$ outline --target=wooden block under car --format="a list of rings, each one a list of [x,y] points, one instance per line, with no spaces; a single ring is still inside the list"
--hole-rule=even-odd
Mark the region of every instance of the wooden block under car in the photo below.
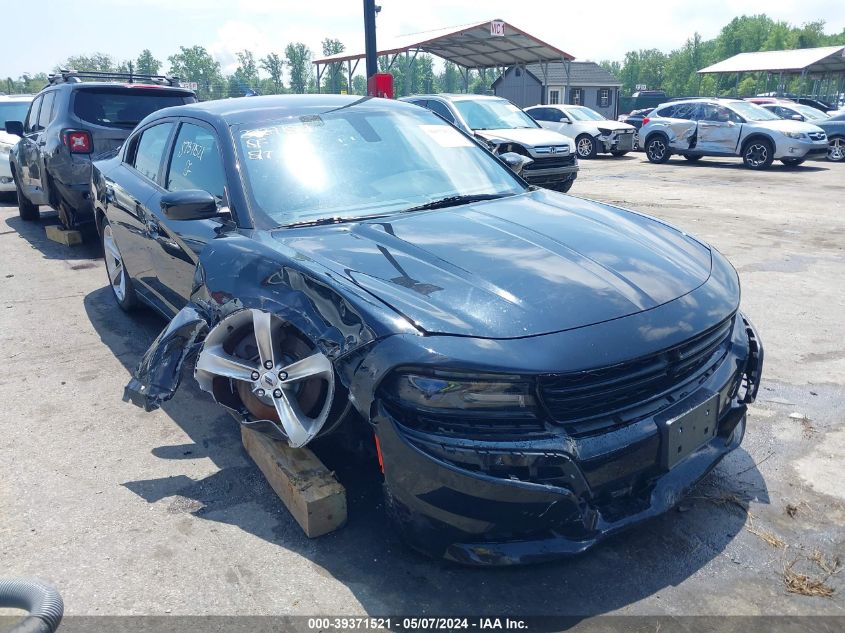
[[[82,237],[80,232],[75,230],[66,230],[57,225],[47,225],[45,229],[48,239],[67,246],[70,246],[82,243]]]
[[[292,448],[263,434],[245,427],[241,427],[242,441],[247,452],[262,472],[273,489],[309,538],[321,536],[336,530],[346,522],[347,514],[346,490],[312,451],[306,448]]]

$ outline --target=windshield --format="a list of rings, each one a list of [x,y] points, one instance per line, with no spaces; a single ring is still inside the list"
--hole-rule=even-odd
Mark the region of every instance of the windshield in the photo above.
[[[148,115],[163,108],[195,102],[195,97],[182,93],[138,87],[132,88],[81,89],[77,91],[74,100],[74,114],[85,122],[110,127],[133,128]]]
[[[795,105],[789,107],[802,115],[806,120],[825,120],[829,118],[829,115],[813,107],[801,104]]]
[[[470,129],[475,130],[504,129],[535,128],[540,127],[533,119],[516,106],[504,99],[493,99],[465,100],[461,99],[453,102]]]
[[[318,115],[296,116],[273,122],[232,127],[247,188],[259,224],[274,226],[331,219],[365,218],[393,213],[452,196],[513,195],[527,190],[510,170],[436,115],[424,109],[357,109],[353,106]]]
[[[4,130],[6,121],[17,121],[22,122],[25,118],[30,105],[30,101],[9,101],[5,102],[0,102],[0,130]]]
[[[729,103],[729,108],[744,118],[748,121],[759,121],[780,120],[778,116],[766,109],[758,105],[748,102],[737,101]]]
[[[567,108],[565,111],[571,118],[577,121],[606,121],[605,117],[589,108],[583,107],[575,107],[573,108]]]

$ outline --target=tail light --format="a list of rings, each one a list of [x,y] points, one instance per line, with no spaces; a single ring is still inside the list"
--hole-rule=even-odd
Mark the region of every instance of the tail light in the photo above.
[[[643,126],[649,123],[650,119],[649,117],[644,117],[642,120],[642,124]]]
[[[71,153],[88,154],[92,153],[92,142],[89,132],[82,130],[66,130],[63,134],[63,142],[69,149]]]

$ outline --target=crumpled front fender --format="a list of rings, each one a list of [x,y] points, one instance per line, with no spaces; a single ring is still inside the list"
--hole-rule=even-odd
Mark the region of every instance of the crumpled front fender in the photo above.
[[[163,402],[172,398],[180,383],[181,370],[187,357],[200,346],[199,342],[209,330],[209,320],[192,304],[188,304],[175,316],[158,336],[144,355],[135,374],[124,390],[124,401],[131,402],[149,412],[160,407]]]

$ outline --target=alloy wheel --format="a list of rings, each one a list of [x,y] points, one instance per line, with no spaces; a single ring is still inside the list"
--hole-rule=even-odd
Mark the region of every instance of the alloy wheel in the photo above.
[[[312,348],[302,336],[270,313],[248,308],[223,321],[209,333],[196,364],[196,375],[201,387],[210,392],[215,377],[228,378],[244,405],[254,418],[268,421],[293,447],[301,447],[311,441],[324,426],[331,412],[335,389],[334,369],[330,359],[320,351]],[[242,332],[242,337],[232,336],[232,332]]]
[[[747,163],[752,167],[759,167],[765,164],[768,159],[768,153],[769,151],[767,146],[761,143],[753,143],[746,148],[745,158]]]
[[[119,302],[124,301],[126,294],[126,286],[125,271],[122,258],[115,242],[112,230],[110,225],[107,222],[103,228],[103,235],[104,257],[108,275],[111,285],[112,290]]]
[[[593,149],[593,140],[587,137],[583,137],[578,141],[577,146],[577,152],[580,158],[585,158],[591,156]]]
[[[828,159],[832,161],[839,162],[845,160],[845,139],[841,138],[834,138],[829,140],[828,154],[827,155]]]
[[[657,161],[661,160],[664,156],[666,151],[666,146],[661,139],[654,139],[648,146],[648,155],[652,160]]]

